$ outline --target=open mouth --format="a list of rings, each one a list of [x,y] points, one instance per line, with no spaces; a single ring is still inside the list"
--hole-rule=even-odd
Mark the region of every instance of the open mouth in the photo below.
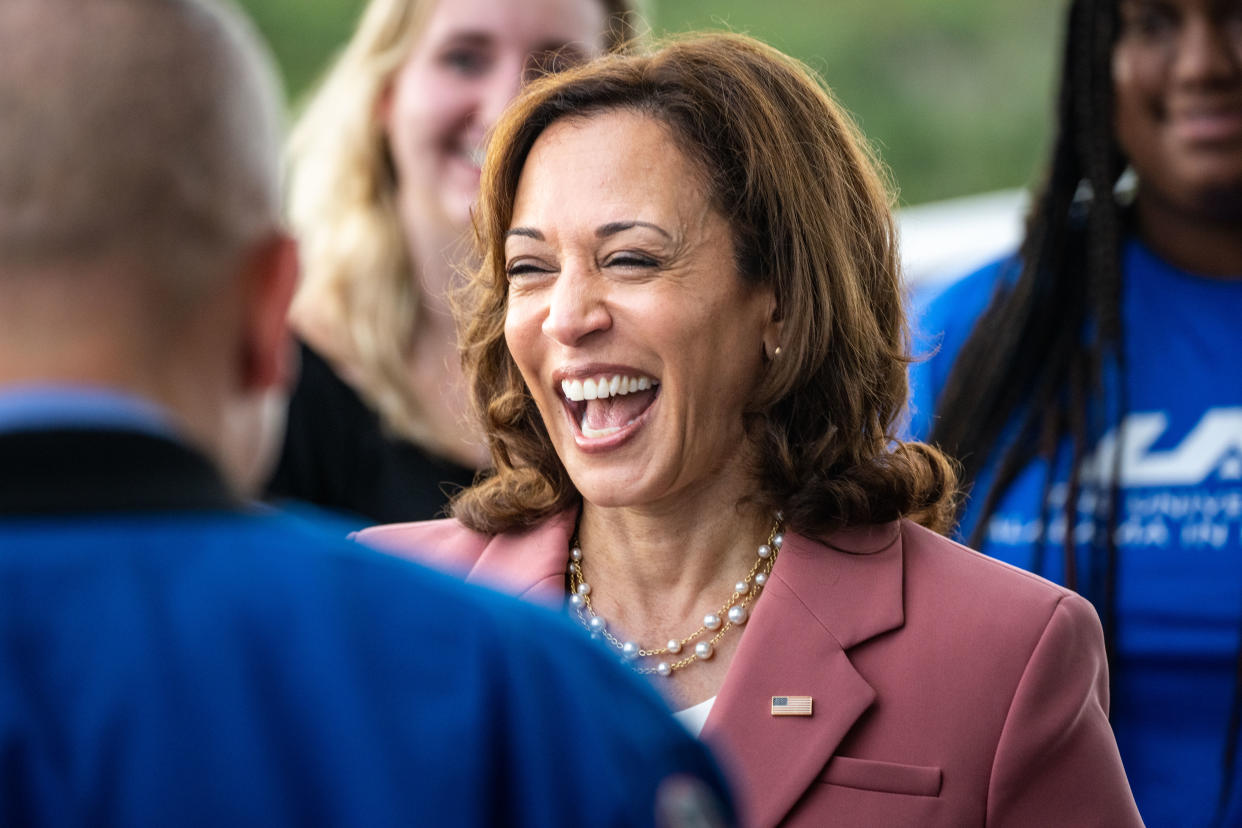
[[[472,176],[478,175],[485,160],[484,144],[459,139],[450,141],[444,144],[444,152],[453,165]]]
[[[1237,140],[1242,134],[1242,105],[1210,106],[1188,107],[1176,112],[1173,121],[1181,135],[1190,142],[1207,143]]]
[[[614,374],[585,379],[566,379],[561,381],[561,389],[565,405],[583,437],[594,440],[611,437],[636,424],[658,396],[660,382],[649,377]]]

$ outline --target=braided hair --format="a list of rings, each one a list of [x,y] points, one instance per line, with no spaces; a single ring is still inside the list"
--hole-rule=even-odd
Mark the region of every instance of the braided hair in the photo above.
[[[990,518],[1019,474],[1037,457],[1047,464],[1040,509],[1039,534],[1032,546],[1031,571],[1041,572],[1051,513],[1051,496],[1060,447],[1070,445],[1070,468],[1064,504],[1066,527],[1063,546],[1065,585],[1077,590],[1082,579],[1094,585],[1113,677],[1116,673],[1116,587],[1122,424],[1128,410],[1121,305],[1120,243],[1129,216],[1114,194],[1126,162],[1114,136],[1112,54],[1120,28],[1118,0],[1072,0],[1069,6],[1051,164],[1029,215],[1014,279],[1004,280],[960,351],[937,404],[937,416],[929,441],[960,460],[962,486],[969,488],[984,469],[996,468],[968,541],[977,548],[984,539]],[[1080,579],[1077,545],[1085,539],[1076,530],[1085,464],[1108,428],[1116,435],[1102,482],[1107,491],[1094,509],[1088,544],[1089,571]],[[1237,656],[1235,687],[1222,765],[1224,773],[1218,815],[1228,803],[1242,715],[1242,649]],[[1116,404],[1104,405],[1107,390]]]
[[[1065,507],[1068,515],[1076,515],[1084,459],[1102,430],[1089,405],[1102,396],[1104,379],[1123,385],[1124,371],[1104,371],[1109,362],[1121,369],[1123,361],[1119,250],[1123,215],[1112,194],[1123,167],[1112,124],[1111,54],[1118,27],[1117,0],[1074,0],[1070,7],[1050,171],[1033,206],[1022,243],[1018,278],[997,293],[960,351],[939,400],[931,441],[961,460],[963,484],[971,485],[983,469],[995,465],[997,472],[969,541],[978,546],[997,504],[1021,471],[1038,456],[1049,462],[1049,481],[1045,483],[1042,512],[1047,513],[1056,451],[1068,437],[1072,448],[1072,464]],[[1116,478],[1114,474],[1113,495],[1109,498],[1108,531],[1097,532],[1092,542],[1104,555],[1111,585],[1116,553],[1111,527],[1116,521]],[[1074,531],[1065,532],[1065,579],[1070,589],[1079,586]],[[1111,634],[1112,591],[1108,588],[1100,612]],[[1124,410],[1124,388],[1118,387],[1122,404],[1116,407],[1116,426]],[[1018,426],[1013,438],[998,444],[1016,420]]]

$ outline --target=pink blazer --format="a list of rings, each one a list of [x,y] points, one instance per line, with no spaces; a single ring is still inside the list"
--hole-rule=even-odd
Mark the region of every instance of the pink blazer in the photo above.
[[[1107,672],[1100,624],[1090,603],[1069,591],[968,549],[906,521],[838,532],[822,543],[788,532],[768,585],[756,605],[702,733],[733,781],[744,825],[855,826],[1141,826],[1107,718]],[[577,514],[567,511],[524,533],[485,536],[448,520],[377,527],[360,533],[364,542],[549,606],[564,607],[568,544]],[[771,698],[782,694],[813,697],[812,717],[772,717]]]

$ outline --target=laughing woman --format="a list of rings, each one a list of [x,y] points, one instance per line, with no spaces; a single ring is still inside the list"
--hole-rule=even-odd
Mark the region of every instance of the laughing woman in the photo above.
[[[495,473],[455,499],[453,520],[375,528],[364,539],[566,610],[660,685],[687,724],[718,749],[735,782],[748,825],[1139,825],[1107,719],[1107,675],[1099,624],[1089,604],[1069,591],[981,556],[918,524],[940,529],[952,505],[955,479],[944,457],[927,445],[894,441],[893,422],[905,403],[905,330],[888,192],[856,129],[805,67],[746,37],[712,34],[673,43],[647,57],[612,57],[535,84],[502,119],[489,150],[478,219],[483,258],[462,311],[466,369],[487,430]]]

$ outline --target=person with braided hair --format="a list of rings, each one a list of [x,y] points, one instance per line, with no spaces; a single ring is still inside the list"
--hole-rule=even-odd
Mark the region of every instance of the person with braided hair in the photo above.
[[[954,283],[926,304],[916,322],[929,358],[912,366],[911,436],[928,440],[959,460],[968,495],[960,507],[958,534],[980,550],[1074,588],[1095,602],[1104,624],[1112,665],[1112,723],[1143,818],[1153,825],[1242,824],[1242,769],[1237,760],[1242,701],[1242,370],[1231,355],[1242,310],[1242,3],[1237,0],[1075,0],[1070,4],[1052,159],[1018,252]]]

